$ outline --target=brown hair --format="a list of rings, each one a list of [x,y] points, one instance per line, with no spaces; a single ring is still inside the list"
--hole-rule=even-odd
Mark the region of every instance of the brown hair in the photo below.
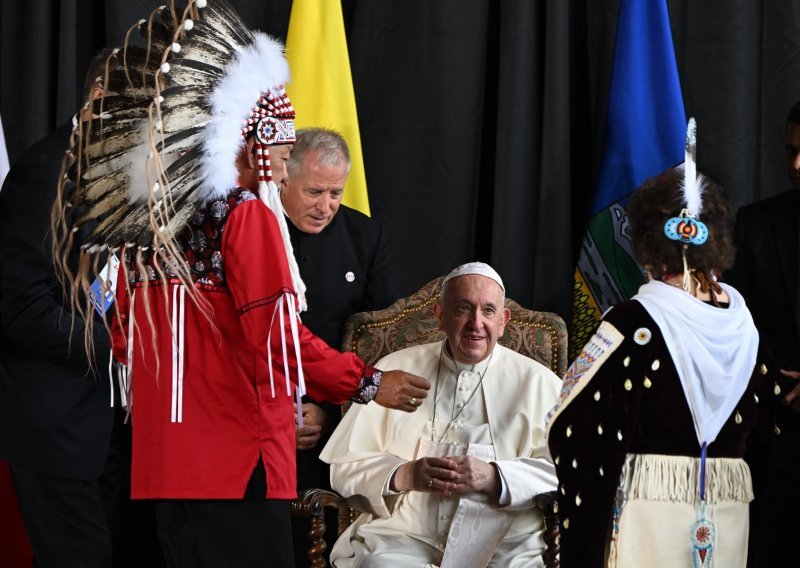
[[[684,206],[682,184],[684,174],[682,169],[673,168],[645,181],[634,193],[627,208],[630,235],[634,256],[639,263],[650,271],[653,278],[659,278],[665,274],[684,272],[682,254],[685,245],[666,236],[664,230],[665,223],[672,217],[678,217]],[[708,227],[708,240],[702,245],[687,244],[686,254],[689,267],[695,271],[709,275],[713,272],[718,277],[733,265],[735,254],[732,231],[732,215],[730,206],[724,196],[722,188],[710,178],[705,177],[702,209],[698,217]]]

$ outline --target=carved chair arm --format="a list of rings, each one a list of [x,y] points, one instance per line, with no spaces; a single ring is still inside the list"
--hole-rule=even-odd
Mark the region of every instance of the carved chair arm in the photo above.
[[[323,556],[327,546],[324,537],[326,530],[324,507],[336,507],[339,512],[339,527],[347,527],[359,513],[347,506],[345,498],[333,491],[313,488],[302,491],[297,498],[291,502],[291,511],[294,516],[310,519],[310,528],[307,535],[309,544],[307,555],[312,568],[325,568],[327,564]]]
[[[560,564],[558,556],[559,552],[559,533],[558,512],[557,491],[552,491],[537,495],[534,499],[535,505],[543,511],[545,525],[544,540],[546,547],[543,557],[544,564],[548,568],[559,568]]]

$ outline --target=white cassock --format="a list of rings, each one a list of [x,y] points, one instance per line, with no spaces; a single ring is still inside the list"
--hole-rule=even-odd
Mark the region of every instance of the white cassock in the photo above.
[[[399,566],[455,566],[459,568],[542,566],[544,516],[533,504],[535,495],[557,489],[555,470],[546,447],[545,416],[558,400],[562,381],[546,367],[498,344],[489,358],[474,366],[457,363],[443,352],[443,343],[439,342],[401,350],[382,359],[376,366],[384,370],[401,369],[430,379],[433,386],[419,408],[413,413],[387,409],[372,402],[365,406],[352,405],[321,454],[321,459],[331,464],[331,487],[348,497],[357,508],[366,511],[347,530],[335,544],[330,558],[336,567]],[[414,491],[396,493],[389,490],[389,480],[398,466],[426,455],[468,454],[496,463],[501,474],[503,489],[499,500],[478,494],[442,498],[437,494]]]

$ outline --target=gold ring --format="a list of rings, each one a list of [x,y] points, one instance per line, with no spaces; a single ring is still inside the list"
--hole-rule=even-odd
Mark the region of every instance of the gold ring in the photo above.
[[[426,482],[426,487],[428,488],[432,488],[433,486],[434,480],[431,478],[429,478]]]
[[[417,403],[417,399],[415,397],[411,397],[408,402],[412,407],[416,407]]]

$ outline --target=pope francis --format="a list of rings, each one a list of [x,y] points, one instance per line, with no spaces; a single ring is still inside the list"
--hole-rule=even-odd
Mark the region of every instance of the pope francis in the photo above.
[[[331,465],[331,485],[365,511],[335,544],[330,559],[336,567],[518,567],[543,566],[543,517],[533,504],[535,495],[556,489],[555,469],[547,452],[544,430],[546,412],[557,403],[561,382],[546,366],[497,344],[511,315],[504,307],[505,290],[499,274],[484,263],[468,263],[453,270],[444,280],[441,299],[433,308],[440,328],[447,334],[445,341],[408,348],[385,357],[378,366],[382,368],[402,368],[431,380],[433,395],[423,400],[415,414],[391,411],[372,403],[350,409],[320,456]]]

